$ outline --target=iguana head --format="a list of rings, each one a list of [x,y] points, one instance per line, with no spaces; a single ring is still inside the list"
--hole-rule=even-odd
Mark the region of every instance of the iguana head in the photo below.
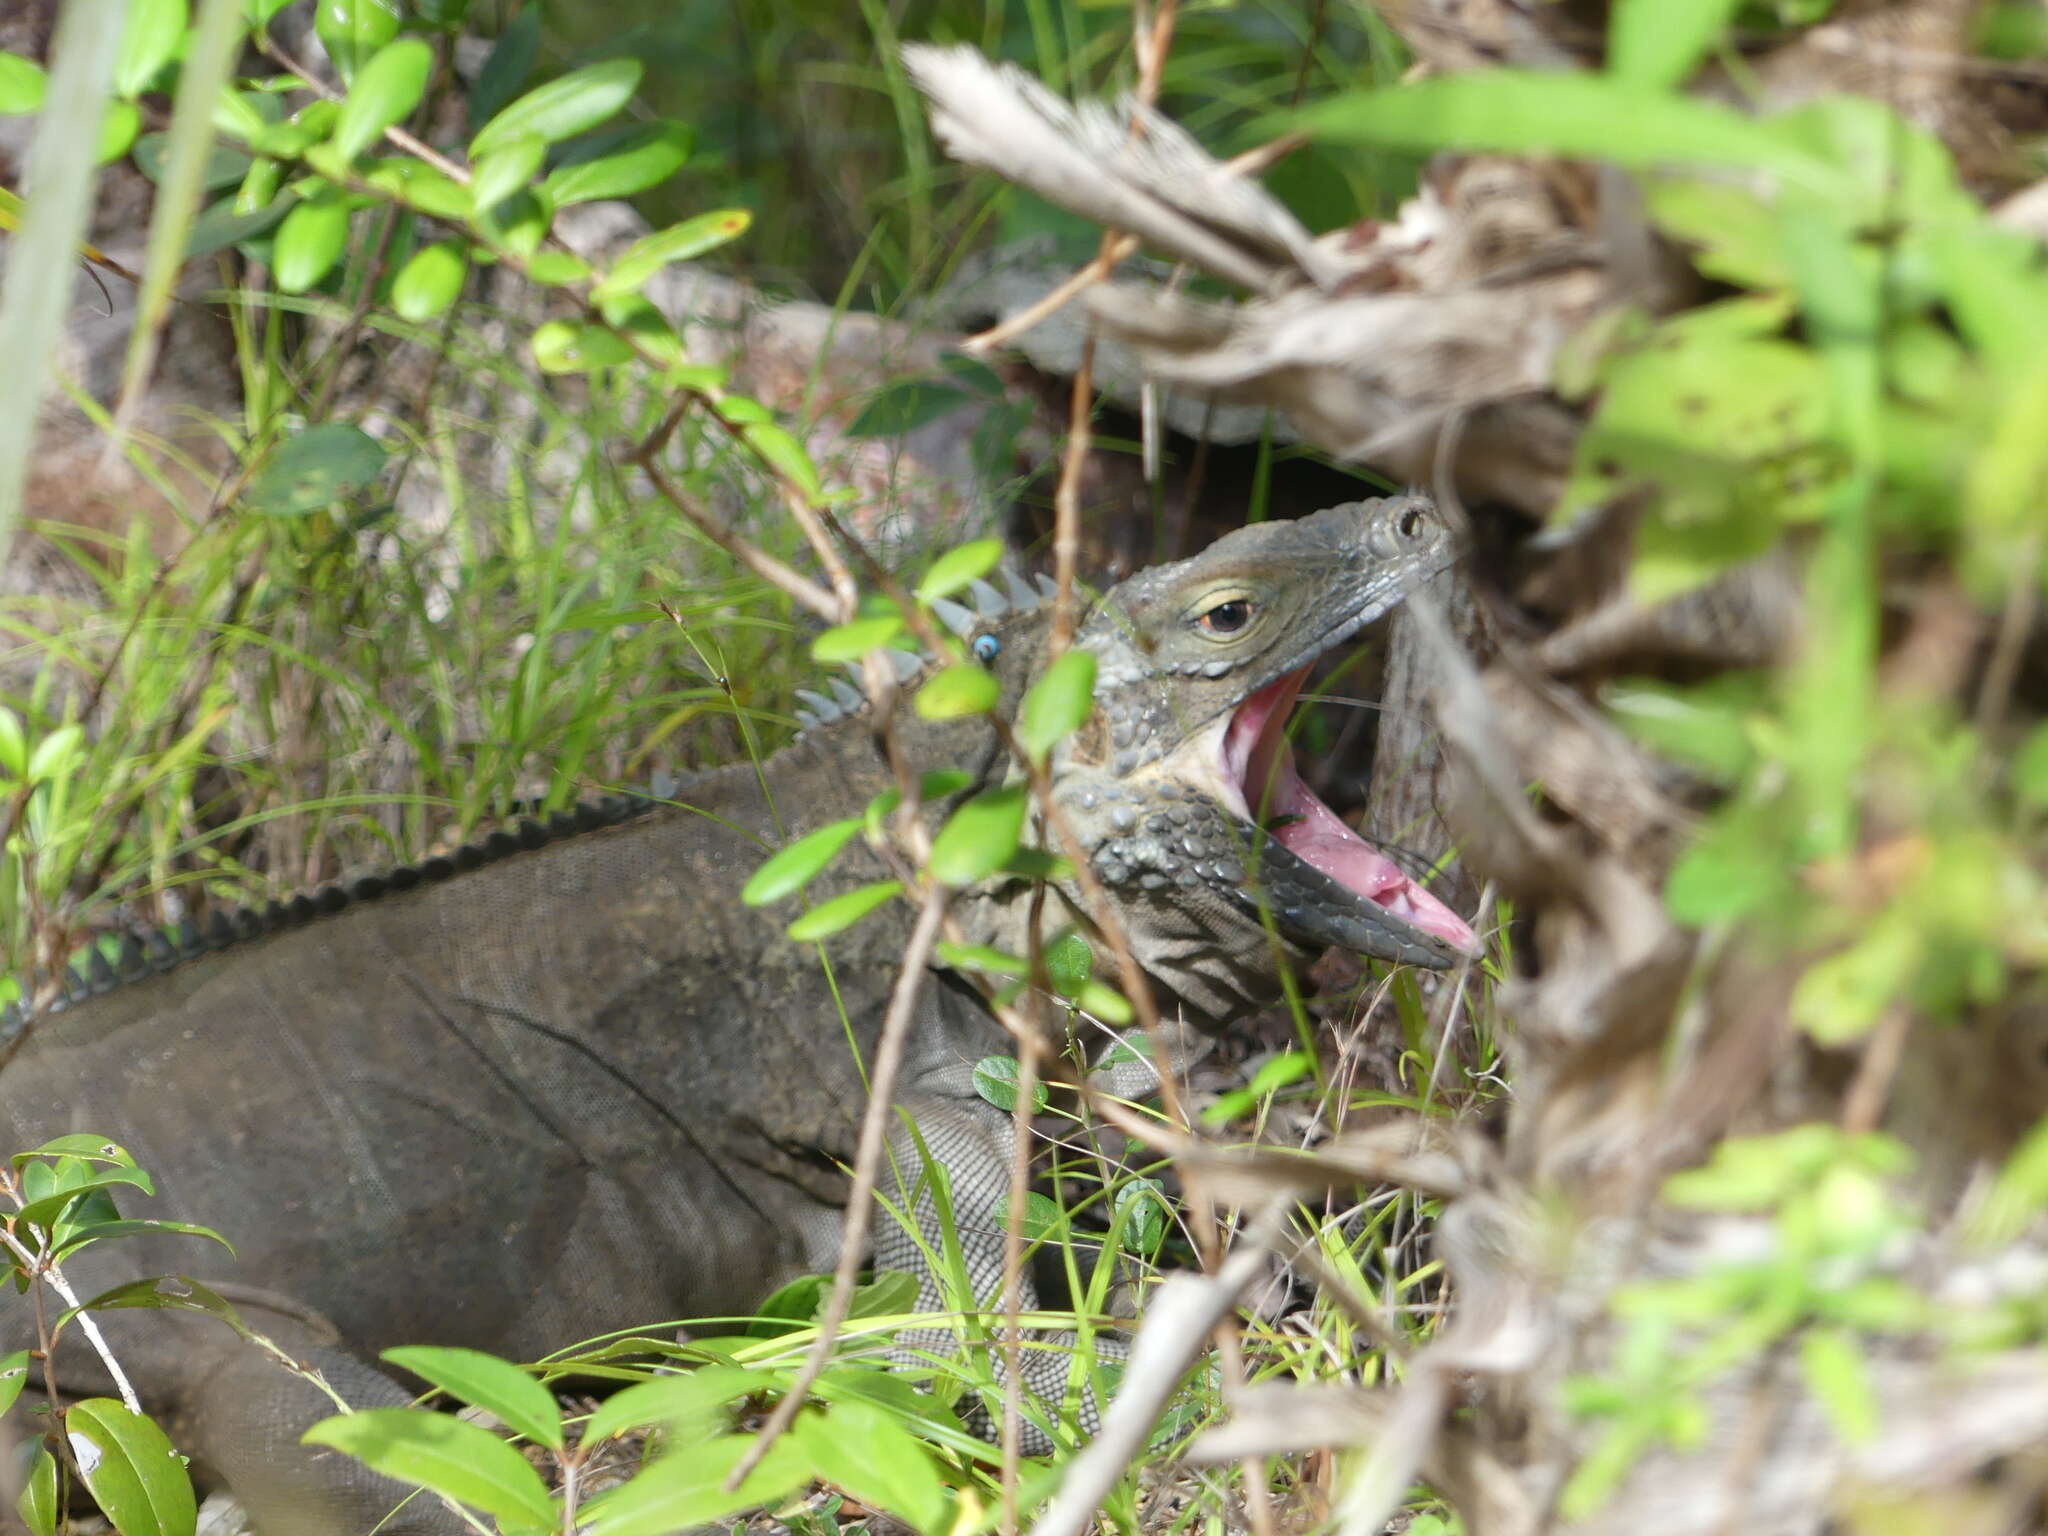
[[[1297,520],[1259,524],[1230,533],[1191,559],[1144,570],[1107,593],[1089,614],[1075,641],[1097,656],[1096,711],[1087,725],[1057,749],[1052,764],[1056,798],[1089,851],[1094,871],[1117,906],[1141,962],[1193,1009],[1222,1017],[1272,993],[1280,962],[1271,935],[1298,952],[1340,947],[1378,958],[1441,968],[1478,946],[1467,924],[1342,822],[1296,773],[1285,734],[1286,716],[1313,662],[1401,601],[1455,557],[1451,533],[1427,498],[1407,496],[1344,505]]]

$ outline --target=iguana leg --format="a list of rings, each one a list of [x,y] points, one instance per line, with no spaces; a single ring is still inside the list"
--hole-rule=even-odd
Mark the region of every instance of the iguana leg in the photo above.
[[[925,1256],[926,1250],[945,1261],[946,1235],[932,1181],[925,1176],[925,1152],[944,1170],[966,1280],[975,1298],[1000,1310],[1011,1138],[1010,1116],[984,1102],[926,1098],[904,1104],[918,1135],[899,1125],[889,1141],[891,1167],[882,1185],[906,1216],[908,1225],[885,1216],[878,1223],[874,1247],[877,1268],[910,1272],[919,1278],[918,1310],[933,1312],[950,1311],[954,1300]],[[1073,1332],[1040,1333],[1026,1339],[1019,1371],[1028,1392],[1054,1412],[1065,1395],[1071,1354],[1078,1342]],[[908,1330],[899,1340],[905,1350],[949,1352],[957,1342],[950,1329]],[[1021,1447],[1026,1455],[1047,1455],[1055,1446],[1027,1418],[1022,1426]],[[1020,1310],[1035,1310],[1038,1299],[1028,1271],[1020,1277]],[[1096,1405],[1091,1394],[1082,1403],[1083,1428],[1092,1428]],[[995,1364],[999,1380],[1005,1368],[999,1354]]]

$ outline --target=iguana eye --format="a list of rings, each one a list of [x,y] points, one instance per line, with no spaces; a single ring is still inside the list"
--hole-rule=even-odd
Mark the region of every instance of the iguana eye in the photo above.
[[[1213,636],[1228,636],[1242,631],[1250,621],[1253,607],[1246,599],[1229,599],[1201,614],[1197,621],[1202,630]]]
[[[994,660],[1000,652],[1001,646],[999,638],[994,633],[984,633],[976,636],[971,645],[972,654],[977,661],[985,664]]]

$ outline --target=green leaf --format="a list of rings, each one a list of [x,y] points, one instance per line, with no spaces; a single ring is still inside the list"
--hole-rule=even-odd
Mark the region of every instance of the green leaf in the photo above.
[[[632,58],[616,58],[580,68],[534,89],[504,108],[476,133],[469,148],[473,159],[488,155],[511,140],[531,134],[551,144],[575,136],[614,116],[631,98],[642,76],[642,63]]]
[[[1308,1074],[1313,1068],[1313,1060],[1301,1052],[1286,1052],[1268,1060],[1245,1087],[1222,1095],[1201,1113],[1205,1124],[1220,1125],[1255,1108],[1261,1099]]]
[[[1809,1328],[1800,1338],[1800,1361],[1809,1387],[1840,1438],[1850,1445],[1868,1444],[1878,1432],[1878,1401],[1855,1336],[1837,1329]]]
[[[401,1408],[376,1408],[323,1419],[304,1432],[303,1443],[333,1447],[356,1457],[374,1470],[480,1509],[504,1522],[551,1530],[557,1521],[552,1502],[537,1472],[511,1445],[477,1425],[443,1413]]]
[[[927,603],[965,588],[974,580],[985,576],[996,567],[1004,551],[1003,541],[995,539],[983,539],[960,545],[941,554],[932,564],[914,591],[918,599]]]
[[[1027,788],[1020,784],[983,791],[962,804],[934,837],[929,863],[932,876],[949,885],[966,886],[999,869],[1019,847],[1028,804]]]
[[[332,133],[332,145],[344,160],[352,161],[381,137],[386,129],[402,122],[421,101],[433,67],[433,51],[427,43],[415,38],[401,38],[381,48],[359,71],[337,116]]]
[[[4,706],[0,706],[0,770],[17,779],[25,776],[28,756],[26,736],[19,715]],[[16,1168],[28,1157],[37,1154],[22,1154],[14,1158]]]
[[[284,195],[269,205],[244,212],[238,211],[240,198],[223,199],[206,209],[194,223],[187,239],[184,260],[188,262],[263,236],[278,225],[297,204],[296,196]],[[258,165],[275,165],[266,159]]]
[[[15,53],[0,51],[0,116],[25,115],[40,111],[47,85],[47,73],[34,62]]]
[[[415,1374],[457,1398],[495,1415],[507,1428],[533,1442],[558,1450],[564,1448],[560,1410],[553,1395],[529,1373],[494,1355],[461,1347],[407,1346],[382,1350],[381,1358]]]
[[[253,511],[272,516],[301,515],[347,499],[374,482],[385,466],[385,448],[359,428],[345,423],[330,422],[311,427],[286,440],[254,476],[244,500]]]
[[[467,119],[472,126],[486,122],[504,107],[527,79],[538,56],[541,28],[541,6],[523,7],[502,29],[470,91]]]
[[[768,1389],[775,1379],[757,1371],[737,1366],[707,1365],[684,1374],[660,1377],[629,1386],[605,1400],[586,1421],[579,1444],[591,1445],[624,1433],[654,1425],[677,1425],[681,1439],[705,1438],[716,1423],[715,1411],[734,1401]],[[808,1310],[800,1321],[814,1314]]]
[[[1091,980],[1083,986],[1075,1002],[1082,1011],[1110,1025],[1121,1026],[1130,1024],[1136,1015],[1133,1006],[1121,992],[1103,982]]]
[[[148,89],[176,55],[183,40],[189,19],[187,0],[130,0],[117,54],[114,89],[120,97],[131,98]]]
[[[1077,648],[1064,652],[1027,691],[1019,710],[1016,731],[1019,742],[1034,759],[1043,759],[1052,746],[1079,727],[1092,711],[1097,659],[1092,652]]]
[[[61,1261],[65,1256],[91,1243],[132,1235],[184,1235],[213,1241],[233,1253],[233,1246],[219,1233],[204,1225],[157,1219],[118,1219],[98,1222],[66,1232],[52,1256]]]
[[[546,286],[565,286],[589,278],[591,270],[587,262],[571,252],[562,250],[543,250],[535,253],[527,263],[527,275],[531,281]]]
[[[1818,192],[1839,192],[1843,182],[1834,168],[1738,110],[1697,98],[1642,89],[1614,79],[1584,74],[1490,70],[1429,78],[1414,84],[1339,96],[1300,115],[1299,125],[1318,138],[1422,151],[1456,147],[1461,152],[1544,153],[1606,161],[1634,168],[1692,164],[1767,170]]]
[[[444,313],[459,297],[469,269],[463,245],[455,241],[446,240],[423,246],[403,266],[393,280],[389,298],[395,312],[404,319],[418,324]]]
[[[1014,1058],[992,1055],[978,1060],[973,1071],[973,1083],[976,1093],[987,1102],[1006,1112],[1013,1112],[1016,1106],[1020,1067]],[[1042,1112],[1049,1102],[1049,1093],[1044,1082],[1034,1082],[1032,1104],[1034,1113]]]
[[[1065,1218],[1058,1205],[1052,1199],[1031,1191],[1026,1197],[1022,1223],[1022,1233],[1027,1241],[1036,1242],[1054,1238],[1061,1232],[1065,1224]],[[998,1203],[993,1219],[999,1224],[1008,1225],[1010,1207],[1007,1193]]]
[[[128,1168],[137,1167],[135,1159],[125,1148],[103,1137],[89,1133],[68,1133],[46,1141],[29,1151],[13,1154],[12,1163],[18,1170],[33,1158],[58,1157],[73,1157]]]
[[[1155,1251],[1163,1240],[1168,1226],[1169,1209],[1163,1187],[1158,1181],[1148,1178],[1133,1178],[1117,1190],[1112,1209],[1124,1220],[1128,1246],[1141,1254],[1149,1254]]]
[[[492,208],[474,211],[471,216],[472,225],[482,240],[522,258],[533,256],[547,235],[554,212],[535,188],[528,188],[502,200]]]
[[[848,1317],[856,1319],[900,1315],[912,1311],[916,1305],[919,1283],[916,1276],[902,1271],[880,1270],[871,1281],[857,1285],[849,1300]]]
[[[200,174],[200,187],[203,192],[218,191],[243,181],[254,163],[248,153],[229,145],[215,143]],[[165,180],[170,134],[159,132],[142,135],[133,147],[133,158],[137,168],[153,183],[161,186]]]
[[[318,0],[315,9],[315,32],[345,83],[352,82],[358,70],[396,37],[401,22],[394,0]]]
[[[1721,36],[1740,0],[1617,0],[1608,31],[1608,72],[1634,85],[1657,90],[1682,85]]]
[[[186,1276],[172,1275],[132,1280],[106,1290],[62,1314],[55,1327],[62,1328],[78,1313],[125,1309],[184,1310],[213,1317],[244,1338],[250,1337],[250,1332],[233,1306],[217,1293]]]
[[[103,1513],[122,1536],[192,1536],[196,1523],[196,1502],[185,1464],[159,1426],[113,1399],[91,1398],[72,1404],[64,1416],[65,1434],[84,1483]]]
[[[693,258],[726,243],[745,232],[751,222],[751,213],[743,209],[727,209],[704,213],[641,238],[623,252],[593,290],[593,298],[599,300],[616,295],[637,292],[654,275],[669,264]]]
[[[1028,973],[1028,960],[986,945],[955,943],[941,940],[934,948],[938,957],[948,965],[958,969],[980,971],[1000,978],[1021,978]]]
[[[2013,791],[2021,800],[2036,806],[2048,805],[2048,725],[2039,725],[2030,732],[2012,758],[2011,776]],[[4,755],[0,755],[0,763],[5,761]]]
[[[669,179],[688,159],[693,143],[692,129],[683,122],[665,121],[636,125],[620,134],[608,134],[600,141],[579,145],[561,160],[547,178],[544,187],[558,208],[595,200],[627,198],[648,190]]]
[[[948,1492],[929,1449],[893,1415],[870,1402],[846,1401],[821,1414],[801,1414],[793,1430],[807,1453],[813,1473],[870,1507],[884,1510],[919,1531],[938,1532],[948,1528]]]
[[[785,428],[776,423],[756,423],[742,428],[741,437],[771,471],[794,484],[806,497],[815,498],[821,494],[822,486],[818,472],[803,444]]]
[[[1093,954],[1086,938],[1075,930],[1057,936],[1044,946],[1043,956],[1048,976],[1054,991],[1064,998],[1076,999],[1092,975]]]
[[[900,616],[889,614],[858,620],[826,630],[814,638],[810,650],[811,657],[820,663],[831,664],[858,660],[873,650],[893,643],[902,632],[903,626]]]
[[[75,1199],[93,1192],[123,1186],[141,1187],[145,1192],[151,1192],[150,1180],[139,1170],[116,1170],[81,1179],[48,1195],[27,1202],[16,1212],[10,1213],[15,1221],[42,1228],[49,1228]]]
[[[96,158],[99,164],[106,164],[126,153],[134,143],[140,131],[141,119],[139,109],[131,102],[117,100],[110,103],[103,121],[96,151]]]
[[[994,675],[975,663],[963,662],[944,667],[921,686],[915,697],[915,709],[923,719],[945,720],[987,713],[1000,701],[1001,685]]]
[[[56,1461],[48,1449],[38,1449],[32,1469],[18,1498],[16,1508],[24,1523],[35,1536],[56,1536],[58,1522],[57,1487],[58,1482]]]
[[[652,302],[638,294],[614,296],[601,302],[600,311],[606,323],[628,341],[640,357],[664,368],[676,366],[685,362],[681,342],[667,318]]]
[[[17,1399],[27,1383],[30,1357],[28,1350],[20,1350],[0,1358],[0,1415],[4,1415]]]
[[[786,933],[796,942],[812,942],[839,932],[857,922],[902,891],[901,882],[894,880],[884,880],[861,886],[835,897],[808,911],[789,925]]]
[[[528,134],[508,139],[489,154],[477,160],[472,169],[471,194],[473,208],[479,212],[491,209],[513,193],[526,189],[545,160],[547,145],[537,134]]]
[[[810,1474],[807,1448],[795,1434],[779,1440],[737,1490],[726,1491],[727,1477],[756,1443],[753,1434],[725,1435],[661,1458],[624,1484],[593,1497],[581,1509],[590,1536],[663,1536],[707,1524],[749,1507],[775,1503],[803,1484]]]
[[[916,803],[923,805],[948,797],[973,782],[971,776],[959,770],[936,770],[920,774]],[[902,801],[899,790],[892,786],[872,797],[863,812],[863,822],[876,837],[881,835],[882,820],[894,812]]]
[[[272,266],[279,289],[287,293],[301,293],[319,283],[337,263],[347,245],[350,220],[349,208],[336,191],[328,189],[295,205],[283,220],[274,241]]]
[[[551,321],[536,329],[530,343],[535,361],[543,371],[554,373],[584,372],[630,362],[635,354],[629,344],[608,327],[585,323]]]
[[[388,157],[373,162],[359,172],[361,179],[370,187],[400,200],[408,207],[437,218],[453,221],[467,219],[473,211],[469,189],[436,168],[406,157]]]
[[[750,906],[762,906],[779,901],[801,889],[820,873],[861,829],[861,818],[849,818],[824,825],[778,851],[758,867],[741,892],[742,902]]]

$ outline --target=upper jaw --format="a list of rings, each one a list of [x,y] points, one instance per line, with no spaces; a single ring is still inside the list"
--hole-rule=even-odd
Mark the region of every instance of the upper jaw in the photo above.
[[[1343,823],[1298,776],[1285,737],[1285,719],[1308,671],[1306,663],[1252,693],[1202,729],[1162,767],[1219,804],[1242,828],[1259,872],[1253,889],[1234,888],[1233,894],[1269,910],[1284,936],[1307,947],[1340,947],[1385,960],[1442,969],[1480,951],[1477,935],[1459,916]]]

